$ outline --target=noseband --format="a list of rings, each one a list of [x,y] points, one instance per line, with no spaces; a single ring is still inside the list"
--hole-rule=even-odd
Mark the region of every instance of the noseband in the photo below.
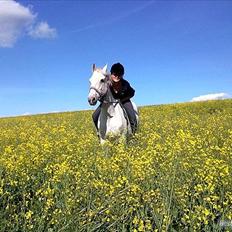
[[[102,99],[100,98],[104,97],[105,94],[102,94],[98,89],[94,87],[90,87],[90,91],[92,89],[96,91],[99,95],[99,99]]]

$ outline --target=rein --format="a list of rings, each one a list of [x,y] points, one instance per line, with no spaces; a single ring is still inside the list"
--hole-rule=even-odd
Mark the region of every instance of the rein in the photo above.
[[[102,103],[109,104],[115,104],[114,107],[117,107],[115,106],[121,102],[119,101],[111,101],[101,100]]]

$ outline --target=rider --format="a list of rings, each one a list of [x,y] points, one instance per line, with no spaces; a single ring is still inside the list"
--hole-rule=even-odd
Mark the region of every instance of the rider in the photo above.
[[[132,133],[134,134],[137,128],[137,123],[136,114],[134,110],[133,106],[130,100],[134,95],[135,94],[135,90],[130,86],[129,82],[124,79],[123,78],[124,73],[124,69],[123,65],[119,63],[116,63],[112,65],[110,72],[111,73],[110,78],[111,82],[110,89],[114,98],[119,99],[123,106],[128,116],[131,125]],[[92,117],[95,125],[97,129],[98,119],[100,114],[101,108],[101,104],[100,104],[93,114]]]

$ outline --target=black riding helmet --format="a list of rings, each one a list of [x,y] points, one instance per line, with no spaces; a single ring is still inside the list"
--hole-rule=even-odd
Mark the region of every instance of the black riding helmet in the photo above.
[[[124,69],[123,65],[119,63],[116,63],[112,65],[111,70],[110,69],[111,74],[115,74],[117,76],[122,77],[124,74]]]

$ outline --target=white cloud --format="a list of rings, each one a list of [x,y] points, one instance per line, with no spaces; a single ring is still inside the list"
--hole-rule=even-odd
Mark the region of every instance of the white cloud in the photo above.
[[[21,115],[23,116],[27,116],[32,114],[30,112],[26,112]]]
[[[56,34],[56,29],[50,27],[47,22],[41,22],[39,23],[33,28],[31,28],[30,32],[29,30],[29,35],[30,35],[34,38],[55,38],[57,33]]]
[[[24,35],[28,35],[34,38],[54,38],[56,34],[56,30],[50,27],[47,22],[36,23],[37,19],[37,14],[32,12],[31,7],[26,7],[22,5],[14,0],[0,0],[0,47],[13,47],[19,38]]]
[[[19,37],[24,33],[28,26],[32,24],[36,17],[36,15],[32,13],[30,9],[23,6],[16,2],[12,0],[7,0],[9,1],[0,1],[0,47],[13,47],[13,46]]]
[[[192,98],[191,102],[201,101],[214,100],[221,100],[225,99],[230,98],[230,95],[226,93],[216,93],[212,94],[203,95],[196,97]]]

